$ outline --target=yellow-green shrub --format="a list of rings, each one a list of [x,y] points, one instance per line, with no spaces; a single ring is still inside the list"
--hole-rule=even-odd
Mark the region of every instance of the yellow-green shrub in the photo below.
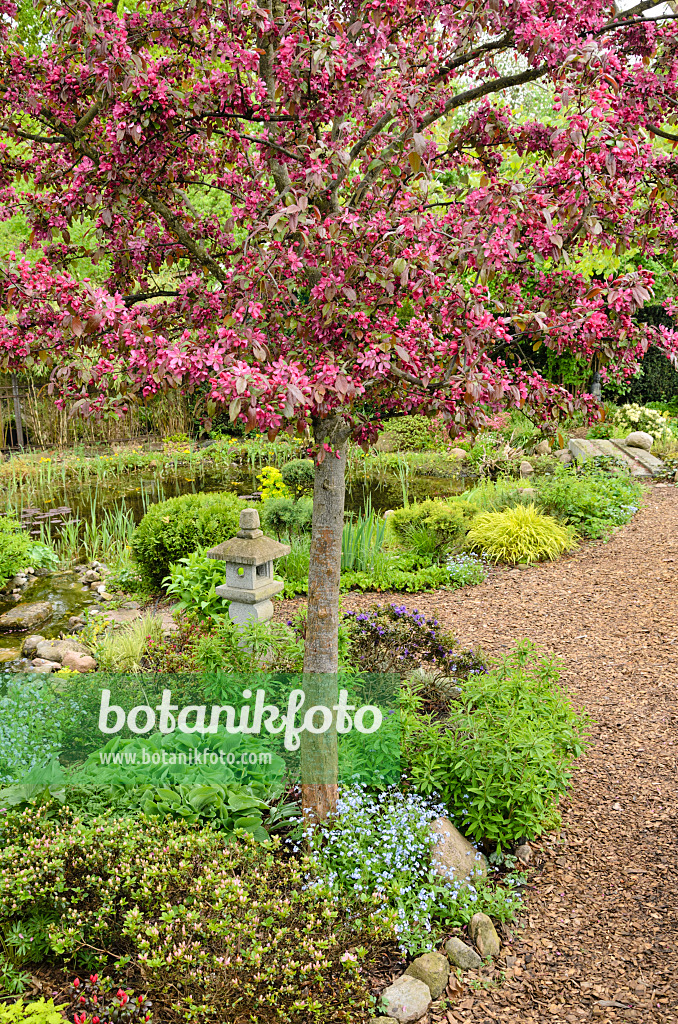
[[[574,546],[575,530],[561,524],[552,517],[544,514],[532,504],[508,508],[500,512],[483,512],[474,519],[467,536],[470,547],[483,552],[491,561],[512,563],[540,561],[546,559],[552,560]]]
[[[394,511],[388,520],[390,529],[395,537],[402,542],[411,543],[414,534],[424,531],[430,535],[432,546],[445,547],[464,535],[474,517],[478,511],[478,507],[464,500],[459,500],[447,502],[439,500],[429,499]]]

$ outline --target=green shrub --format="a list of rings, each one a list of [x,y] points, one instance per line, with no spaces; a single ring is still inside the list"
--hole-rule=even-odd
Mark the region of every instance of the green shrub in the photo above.
[[[610,475],[585,466],[581,470],[561,468],[550,478],[544,478],[537,482],[540,506],[546,511],[573,525],[579,534],[592,539],[604,536],[614,528],[628,522],[639,508],[643,487],[626,473]]]
[[[309,459],[295,459],[284,464],[281,470],[283,482],[294,495],[297,500],[303,494],[313,490],[315,475],[315,466],[313,460]]]
[[[381,449],[387,451],[440,451],[450,445],[449,436],[441,420],[420,415],[408,415],[400,417],[396,417],[385,422],[378,444]]]
[[[478,510],[477,506],[463,499],[445,501],[431,499],[394,510],[388,521],[389,529],[400,542],[422,553],[441,553],[452,544],[464,536]]]
[[[574,546],[574,530],[563,525],[553,518],[538,511],[534,504],[517,506],[500,512],[482,512],[475,518],[467,535],[467,539],[471,547],[482,552],[487,558],[495,562],[518,563],[532,562],[547,559],[553,560]]]
[[[138,673],[141,669],[143,659],[149,646],[162,641],[164,629],[161,617],[146,612],[142,617],[119,628],[108,632],[95,641],[95,654],[101,670]]]
[[[460,829],[468,836],[489,841],[501,851],[522,837],[533,838],[557,823],[555,806],[568,787],[573,762],[584,751],[586,720],[577,714],[559,683],[560,667],[551,657],[540,657],[535,646],[526,640],[488,671],[471,672],[461,682],[460,699],[450,705],[449,718],[441,721],[421,713],[421,699],[414,687],[405,716],[404,756],[415,789],[424,795],[439,793]]]
[[[0,824],[0,929],[41,920],[48,959],[57,964],[85,964],[89,970],[103,969],[111,958],[121,958],[131,976],[142,976],[156,1020],[199,1020],[213,1024],[224,1020],[224,1007],[236,1007],[240,1018],[267,1024],[299,1024],[365,1020],[370,1004],[366,978],[392,929],[373,905],[362,906],[359,916],[347,900],[332,893],[328,884],[317,882],[311,862],[281,856],[275,840],[263,847],[246,838],[225,845],[221,832],[169,820],[149,822],[139,818],[79,820],[66,811],[29,809],[4,815]]]
[[[228,614],[228,602],[218,595],[215,588],[226,583],[226,562],[207,557],[202,547],[170,566],[169,576],[162,581],[167,595],[180,598],[178,602],[173,608],[173,612],[183,612],[196,615],[200,618],[212,618]]]
[[[28,534],[23,531],[17,519],[9,515],[2,515],[0,519],[0,587],[4,586],[18,571],[28,565],[28,555],[31,548],[31,542]]]
[[[132,540],[133,554],[144,575],[152,585],[159,587],[169,572],[170,565],[200,548],[217,545],[235,535],[239,527],[239,515],[243,505],[235,494],[228,492],[185,494],[153,505],[136,528]]]
[[[313,503],[311,498],[302,498],[297,500],[287,497],[272,497],[263,502],[260,511],[261,524],[265,532],[273,533],[279,539],[283,537],[291,538],[306,533],[310,533],[312,524]]]

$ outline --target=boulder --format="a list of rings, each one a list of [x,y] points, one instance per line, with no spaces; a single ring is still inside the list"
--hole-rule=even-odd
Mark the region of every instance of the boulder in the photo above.
[[[457,447],[450,449],[449,454],[453,457],[461,460],[468,458],[468,452],[464,449]]]
[[[405,973],[425,983],[428,987],[433,1000],[439,999],[447,986],[450,970],[447,958],[439,952],[428,952],[418,957],[410,964]]]
[[[74,653],[89,656],[91,652],[84,644],[74,640],[43,640],[37,645],[36,652],[37,656],[44,659],[62,662],[64,657],[67,653]]]
[[[554,452],[554,456],[560,460],[564,465],[569,465],[572,461],[573,457],[572,452],[568,449],[562,449]]]
[[[649,433],[642,431],[634,431],[627,436],[624,442],[626,446],[630,447],[643,449],[649,452],[651,450],[653,443],[653,437]]]
[[[0,631],[19,631],[32,629],[49,619],[54,611],[51,602],[44,601],[31,603],[19,604],[0,616]]]
[[[547,440],[543,440],[537,445],[535,449],[535,453],[539,455],[546,455],[550,453],[550,445]]]
[[[432,1001],[430,991],[427,985],[418,979],[405,974],[400,977],[382,993],[382,1008],[386,1016],[393,1018],[400,1024],[409,1024],[409,1022],[419,1021],[426,1013]]]
[[[81,654],[73,651],[66,651],[63,656],[61,664],[65,668],[82,673],[86,673],[94,671],[97,667],[97,661],[90,655]]]
[[[90,584],[95,583],[101,583],[102,578],[99,572],[94,569],[90,569],[85,572],[83,577],[84,581]]]
[[[464,970],[474,970],[482,965],[482,959],[474,949],[466,944],[460,939],[456,937],[452,937],[446,942],[445,947],[446,952],[452,964]]]
[[[519,470],[521,478],[526,478],[534,473],[534,469],[529,461],[523,459],[520,464]]]
[[[41,635],[29,635],[23,642],[21,649],[21,653],[25,656],[32,657],[36,656],[38,644],[45,641],[45,638]]]
[[[483,913],[476,913],[471,919],[468,926],[469,933],[477,947],[482,957],[496,957],[500,955],[501,943],[493,923],[489,917]]]
[[[448,818],[438,818],[431,822],[429,827],[437,838],[431,857],[433,867],[437,874],[449,881],[466,882],[478,875],[487,876],[487,861],[455,827]]]

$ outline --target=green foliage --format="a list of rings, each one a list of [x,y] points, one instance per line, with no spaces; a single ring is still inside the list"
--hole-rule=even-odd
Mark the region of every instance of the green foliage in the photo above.
[[[249,622],[238,626],[226,617],[214,623],[214,628],[197,640],[195,651],[196,663],[209,672],[224,671],[247,675],[264,670],[268,671],[297,672],[303,669],[303,643],[291,627],[282,623],[267,622],[263,623]]]
[[[561,666],[550,657],[540,656],[535,646],[526,640],[487,672],[472,672],[461,683],[460,698],[449,706],[449,717],[443,720],[423,713],[421,695],[415,685],[406,703],[404,756],[409,765],[409,775],[416,790],[423,794],[439,793],[459,828],[469,836],[490,841],[498,850],[505,849],[521,837],[533,838],[555,823],[556,802],[566,792],[574,760],[583,753],[587,721],[577,713],[559,683]]]
[[[46,1001],[42,998],[37,1001],[24,1004],[23,999],[11,1004],[0,1003],[0,1024],[63,1024],[65,1018],[60,1011],[65,1008],[66,1004],[55,1005],[52,999]]]
[[[597,471],[585,465],[582,469],[559,468],[553,476],[538,481],[539,503],[546,511],[573,525],[580,535],[593,539],[603,537],[614,528],[628,522],[639,508],[642,492],[642,486],[625,472],[612,475]]]
[[[400,417],[396,417],[385,422],[379,440],[379,447],[386,451],[442,451],[449,445],[449,436],[440,419],[431,419],[422,415],[408,415]]]
[[[25,564],[35,568],[40,568],[54,570],[58,568],[61,562],[59,555],[52,546],[38,541],[31,543],[26,555]]]
[[[304,498],[297,500],[287,497],[273,497],[261,503],[260,518],[264,532],[273,533],[279,540],[283,537],[291,538],[306,533],[310,533],[312,522],[313,503],[311,498]]]
[[[31,549],[31,544],[28,534],[23,531],[17,519],[9,515],[2,515],[0,519],[0,588],[21,569],[30,564],[28,560],[28,556]]]
[[[487,558],[495,562],[520,563],[539,561],[545,559],[553,560],[574,546],[574,530],[563,525],[553,518],[538,511],[534,504],[508,508],[501,512],[482,512],[475,518],[466,538],[471,547],[482,552]]]
[[[341,561],[341,571],[371,572],[378,568],[380,562],[379,558],[385,537],[386,529],[386,522],[375,513],[368,500],[368,505],[364,513],[360,512],[355,519],[350,519],[344,523],[342,538]]]
[[[436,948],[447,930],[467,923],[476,911],[488,912],[503,920],[510,918],[521,903],[518,898],[476,878],[471,885],[462,886],[440,877],[432,867],[432,854],[436,840],[428,824],[442,813],[443,809],[415,795],[405,796],[394,788],[373,796],[358,786],[340,793],[337,817],[325,824],[309,828],[307,835],[318,875],[329,880],[338,892],[344,892],[369,907],[377,896],[386,919],[396,918],[395,928],[400,948],[411,955]]]
[[[284,484],[294,495],[296,499],[300,498],[303,494],[313,490],[315,475],[315,466],[313,460],[309,459],[295,459],[284,464],[281,471]]]
[[[451,545],[459,541],[466,533],[473,518],[478,513],[478,507],[468,500],[456,499],[445,501],[429,499],[394,511],[389,518],[389,529],[400,542],[422,553],[442,553]]]
[[[202,547],[188,556],[183,558],[170,566],[170,572],[163,582],[166,593],[170,596],[179,598],[178,603],[172,608],[173,612],[184,612],[208,619],[228,614],[228,602],[218,595],[215,588],[226,583],[226,562],[209,558]]]
[[[189,555],[200,547],[208,547],[216,545],[236,535],[239,527],[239,514],[243,506],[239,498],[231,492],[214,492],[183,495],[151,506],[135,530],[132,540],[132,551],[144,575],[152,585],[159,586],[168,574],[170,565]]]
[[[84,956],[93,969],[116,957],[134,975],[143,977],[157,1020],[223,1021],[224,1007],[237,1006],[241,1018],[267,1024],[327,1024],[340,1018],[347,1021],[364,1019],[371,1002],[358,966],[369,966],[390,931],[372,905],[364,906],[360,915],[325,883],[313,884],[315,873],[310,861],[281,857],[275,841],[261,846],[246,837],[226,845],[219,830],[168,820],[98,818],[88,822],[72,817],[66,809],[56,813],[32,809],[6,814],[0,822],[0,927],[41,914],[49,914],[48,957],[58,964],[80,962]]]

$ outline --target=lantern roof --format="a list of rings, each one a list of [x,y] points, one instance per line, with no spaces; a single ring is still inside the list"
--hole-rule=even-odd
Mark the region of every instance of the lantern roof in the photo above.
[[[207,558],[236,564],[257,566],[290,553],[291,547],[264,535],[260,528],[259,514],[255,508],[242,509],[239,521],[240,530],[236,536],[206,551]]]

